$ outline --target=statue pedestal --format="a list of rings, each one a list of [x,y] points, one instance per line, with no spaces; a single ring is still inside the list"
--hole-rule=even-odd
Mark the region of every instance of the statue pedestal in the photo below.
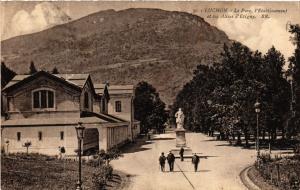
[[[185,129],[183,128],[177,128],[176,130],[175,128],[176,138],[176,148],[174,148],[170,151],[175,155],[176,158],[180,158],[179,152],[180,152],[181,147],[184,148],[184,158],[192,158],[192,149],[188,147],[187,146],[185,135]]]
[[[175,128],[176,138],[176,147],[186,147],[186,142],[185,133],[185,129],[183,128],[177,128],[176,130]]]

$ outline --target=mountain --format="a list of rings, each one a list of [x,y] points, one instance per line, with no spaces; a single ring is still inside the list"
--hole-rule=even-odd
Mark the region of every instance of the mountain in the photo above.
[[[55,65],[61,73],[90,73],[94,81],[101,82],[108,81],[112,84],[135,84],[141,81],[146,81],[153,85],[167,104],[171,104],[181,87],[192,78],[194,70],[198,64],[211,64],[219,59],[224,43],[231,43],[226,34],[222,31],[204,21],[202,17],[183,12],[168,11],[157,9],[127,9],[119,11],[110,10],[98,12],[68,23],[56,26],[37,33],[15,37],[1,42],[2,48],[1,53],[6,65],[18,73],[28,72],[30,61],[34,61],[37,68],[51,71]]]

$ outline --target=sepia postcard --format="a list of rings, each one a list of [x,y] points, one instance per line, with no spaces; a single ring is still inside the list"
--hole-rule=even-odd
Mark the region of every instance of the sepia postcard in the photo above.
[[[90,190],[231,190],[300,190],[300,1],[294,1],[96,1],[1,1],[0,5],[1,106],[1,190],[59,190],[63,189]]]

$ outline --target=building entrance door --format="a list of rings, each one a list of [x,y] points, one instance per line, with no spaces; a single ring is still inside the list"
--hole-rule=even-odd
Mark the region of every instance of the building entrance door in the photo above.
[[[83,155],[86,156],[92,155],[96,154],[99,149],[99,132],[97,128],[88,128],[84,130],[83,148]]]

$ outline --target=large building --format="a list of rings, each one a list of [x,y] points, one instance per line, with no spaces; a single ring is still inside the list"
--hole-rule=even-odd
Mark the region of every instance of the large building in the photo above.
[[[94,85],[89,74],[51,74],[44,71],[40,71],[32,75],[16,75],[2,90],[2,98],[5,117],[1,121],[2,148],[7,152],[26,152],[25,142],[30,142],[29,152],[34,152],[43,154],[54,155],[59,154],[59,147],[64,147],[67,155],[74,155],[78,147],[75,127],[76,127],[80,121],[85,128],[85,136],[83,142],[83,148],[85,152],[93,152],[102,149],[106,150],[115,146],[119,146],[134,139],[139,132],[139,122],[134,121],[133,99],[134,91],[133,86],[111,86],[112,90],[112,94],[110,94],[110,87],[105,84]]]

